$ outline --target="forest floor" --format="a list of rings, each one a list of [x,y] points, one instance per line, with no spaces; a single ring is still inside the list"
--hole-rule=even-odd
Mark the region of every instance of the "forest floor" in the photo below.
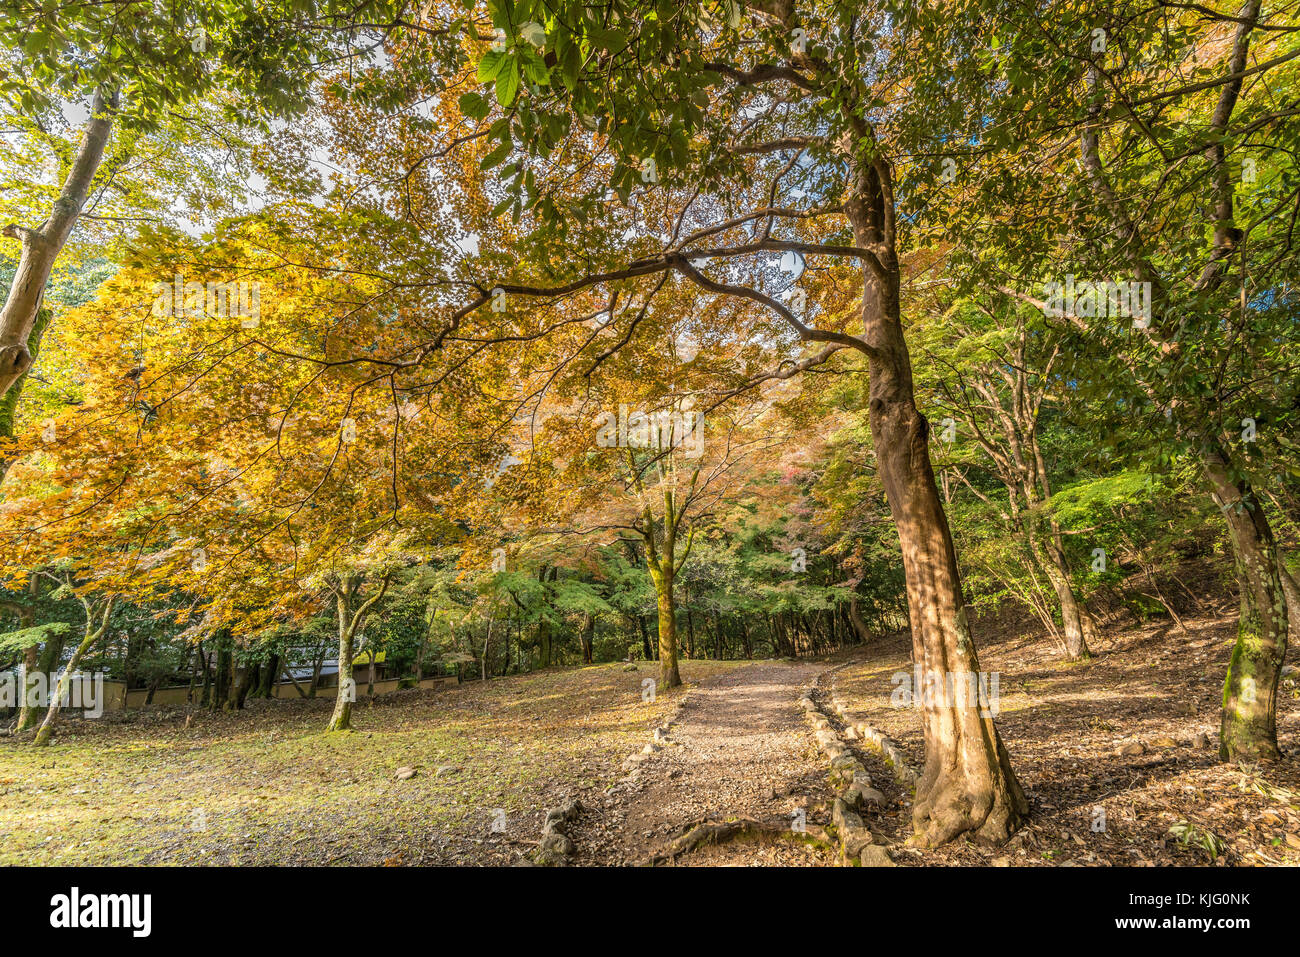
[[[641,864],[666,853],[673,839],[698,822],[753,821],[757,835],[680,854],[675,864],[828,865],[836,855],[792,833],[791,817],[801,811],[813,831],[831,818],[827,770],[796,700],[815,684],[821,701],[838,694],[852,716],[895,738],[913,769],[921,770],[921,734],[916,710],[891,707],[896,673],[910,671],[908,641],[895,634],[829,658],[794,661],[681,662],[686,686],[642,701],[642,679],[658,674],[654,663],[558,669],[440,691],[410,691],[358,704],[352,733],[323,733],[332,701],[256,702],[240,714],[158,709],[62,723],[53,746],[37,751],[24,736],[0,738],[0,864],[511,864],[535,849],[546,810],[578,795],[585,809],[569,828],[579,864]],[[1218,703],[1235,629],[1235,603],[1204,601],[1199,613],[1183,616],[1187,633],[1166,619],[1108,624],[1089,663],[1065,664],[1049,638],[1024,634],[1024,619],[992,617],[973,623],[983,670],[999,673],[999,728],[1032,806],[1031,820],[1008,846],[993,849],[960,840],[933,851],[908,847],[911,796],[874,751],[850,741],[885,801],[865,822],[899,865],[1300,864],[1300,689],[1293,674],[1279,691],[1279,733],[1287,758],[1266,768],[1225,766],[1217,762]],[[629,763],[666,723],[663,745]]]
[[[890,799],[880,814],[866,814],[866,823],[902,865],[1300,865],[1300,687],[1293,671],[1279,689],[1278,734],[1285,759],[1267,766],[1236,766],[1218,763],[1220,707],[1224,677],[1236,633],[1236,600],[1203,600],[1199,614],[1182,616],[1187,632],[1166,618],[1104,628],[1088,662],[1068,664],[1048,638],[1023,635],[1023,620],[993,617],[972,625],[983,672],[999,674],[1000,708],[995,720],[1031,807],[1031,818],[1010,843],[998,849],[960,840],[930,851],[902,846],[910,832],[910,797],[873,750],[858,749],[875,785]],[[900,634],[874,645],[822,679],[844,701],[852,722],[864,721],[895,740],[917,774],[923,769],[922,730],[915,710],[891,706],[899,672],[911,674],[910,637]]]
[[[644,746],[651,729],[674,708],[683,691],[660,692],[649,702],[642,700],[642,680],[658,669],[643,662],[635,672],[617,664],[551,670],[437,691],[408,691],[360,701],[353,711],[354,732],[324,733],[333,700],[251,701],[245,711],[234,713],[162,708],[62,721],[50,748],[31,748],[30,734],[0,739],[0,865],[23,864],[510,864],[536,847],[545,811],[572,795],[598,795],[623,777],[619,762]],[[745,665],[739,662],[686,661],[681,668],[688,687]]]

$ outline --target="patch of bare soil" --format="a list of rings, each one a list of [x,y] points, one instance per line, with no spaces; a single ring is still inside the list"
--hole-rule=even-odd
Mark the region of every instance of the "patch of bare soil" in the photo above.
[[[811,866],[835,863],[833,852],[797,838],[793,828],[799,808],[808,824],[827,822],[830,798],[827,775],[796,701],[828,665],[815,662],[757,664],[711,678],[691,690],[666,743],[586,813],[572,832],[578,851],[575,864],[647,864],[654,855],[666,856],[674,840],[698,823],[754,822],[733,836],[723,829],[723,842],[705,845],[676,857],[676,864],[726,866],[749,865]]]
[[[960,840],[934,850],[901,849],[894,857],[901,864],[952,865],[1300,865],[1300,689],[1293,674],[1279,688],[1278,734],[1286,759],[1264,767],[1224,765],[1218,762],[1218,732],[1222,685],[1236,632],[1236,601],[1201,599],[1199,610],[1181,616],[1186,630],[1168,619],[1107,625],[1088,663],[1067,664],[1049,637],[1024,634],[1023,620],[989,619],[973,624],[982,670],[999,676],[1000,708],[996,721],[1031,805],[1031,820],[1007,846],[995,849]],[[859,651],[858,660],[829,676],[857,720],[864,720],[898,741],[915,771],[923,769],[923,741],[917,711],[891,703],[900,672],[910,672],[910,639],[898,633]],[[904,842],[910,834],[911,793],[895,783],[876,754],[859,747],[874,783],[889,799],[882,812],[866,814],[866,824],[891,842]]]

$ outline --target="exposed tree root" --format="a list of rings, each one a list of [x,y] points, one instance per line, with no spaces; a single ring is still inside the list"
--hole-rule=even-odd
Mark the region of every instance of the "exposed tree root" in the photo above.
[[[680,856],[706,846],[721,844],[743,837],[752,836],[778,836],[788,833],[788,827],[768,824],[750,819],[740,819],[725,821],[713,821],[705,818],[686,825],[665,851],[653,856],[650,862],[652,866],[674,862]]]
[[[783,839],[794,838],[829,847],[829,842],[818,837],[821,828],[809,823],[807,833],[799,833],[792,831],[788,823],[763,822],[747,818],[719,821],[708,818],[703,818],[684,826],[666,850],[651,857],[649,861],[650,866],[675,863],[679,857],[704,847],[723,844],[731,841],[752,838]]]

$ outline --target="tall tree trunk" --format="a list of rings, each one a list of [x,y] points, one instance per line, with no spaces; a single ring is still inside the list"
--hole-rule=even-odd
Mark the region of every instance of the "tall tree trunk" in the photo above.
[[[278,654],[271,653],[265,667],[261,669],[258,697],[267,698],[272,697],[274,684],[280,671],[280,658]]]
[[[250,680],[250,667],[247,662],[239,660],[236,652],[232,647],[230,669],[231,677],[223,710],[230,711],[242,710],[247,696]]]
[[[30,374],[30,370],[23,374],[5,394],[0,397],[0,438],[13,438],[18,406],[25,384]],[[48,307],[41,307],[27,342],[31,358],[31,364],[35,363],[44,333],[52,316],[52,310]],[[9,469],[15,460],[0,456],[0,485],[2,485]],[[37,579],[33,575],[33,583]]]
[[[228,645],[229,637],[223,634],[216,646],[216,673],[214,679],[213,692],[210,703],[210,708],[215,711],[223,708],[228,697],[231,680],[231,652]]]
[[[688,628],[687,633],[688,638],[687,647],[687,656],[693,659],[697,657],[695,646],[695,631],[690,603],[690,593],[688,588],[686,594],[686,616]]]
[[[200,640],[197,644],[197,653],[199,662],[202,668],[202,684],[199,703],[201,707],[208,707],[212,690],[212,670],[209,664],[208,657]]]
[[[1228,453],[1217,440],[1209,440],[1203,446],[1202,461],[1215,501],[1225,518],[1237,562],[1241,605],[1238,634],[1228,669],[1222,702],[1220,760],[1238,762],[1276,759],[1280,756],[1276,734],[1276,700],[1278,683],[1288,639],[1287,606],[1271,527],[1247,480],[1234,478]]]
[[[66,668],[59,678],[56,686],[50,689],[50,697],[45,717],[38,730],[33,743],[37,746],[44,746],[48,744],[56,722],[63,698],[68,692],[70,683],[84,656],[94,639],[88,629],[85,637],[75,651]]]
[[[944,681],[950,676],[956,687],[980,686],[978,660],[967,617],[951,534],[938,492],[928,450],[930,425],[916,407],[910,359],[900,319],[898,262],[894,250],[894,216],[892,171],[883,159],[863,158],[864,147],[857,143],[852,161],[849,199],[846,208],[858,247],[878,250],[875,264],[864,267],[862,310],[865,342],[869,345],[869,422],[880,475],[900,541],[912,626],[913,659],[928,677]],[[917,787],[912,823],[919,840],[933,847],[966,831],[988,841],[1006,840],[1029,810],[982,692],[975,701],[949,694],[921,709],[925,746],[925,766]]]
[[[1035,563],[1047,579],[1057,599],[1061,614],[1063,637],[1068,658],[1072,660],[1083,660],[1092,657],[1086,640],[1094,631],[1090,616],[1085,605],[1076,597],[1063,550],[1051,539],[1042,542],[1031,529],[1025,534]]]

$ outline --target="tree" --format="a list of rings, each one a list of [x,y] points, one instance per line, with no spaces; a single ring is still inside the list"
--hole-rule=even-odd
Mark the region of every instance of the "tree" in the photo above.
[[[1010,532],[1023,546],[1031,566],[1050,582],[1062,622],[1067,658],[1078,660],[1089,658],[1088,639],[1095,636],[1096,625],[1085,599],[1078,593],[1059,521],[1048,507],[1054,491],[1042,440],[1045,405],[1061,387],[1057,364],[1062,347],[1061,338],[1041,328],[1029,309],[999,297],[1002,313],[977,301],[953,304],[926,333],[936,390],[943,403],[935,408],[953,414],[953,440],[959,431],[971,436],[988,458],[991,472],[1005,489],[1007,509],[1004,515]],[[966,470],[954,472],[975,496],[992,505],[987,496],[966,479]]]
[[[1143,430],[1148,459],[1163,469],[1184,457],[1196,462],[1225,523],[1239,573],[1242,608],[1238,639],[1225,683],[1220,755],[1231,761],[1276,758],[1276,686],[1288,635],[1288,593],[1295,584],[1282,562],[1257,481],[1277,466],[1242,446],[1246,423],[1289,421],[1295,337],[1291,283],[1296,254],[1290,237],[1295,202],[1293,153],[1300,131],[1291,109],[1277,109],[1277,97],[1296,86],[1296,65],[1289,24],[1254,0],[1247,0],[1231,13],[1117,2],[1098,12],[1087,27],[1069,19],[1067,3],[1029,12],[994,2],[973,4],[956,17],[934,10],[901,11],[906,27],[946,39],[914,46],[907,69],[920,83],[906,127],[916,152],[949,159],[954,175],[946,203],[917,213],[969,249],[992,246],[1001,255],[973,263],[973,280],[1033,304],[1059,325],[1073,328],[1086,349],[1074,369],[1080,389],[1107,395]],[[1007,215],[983,216],[995,204]]]
[[[572,1],[542,10],[531,3],[488,4],[507,49],[483,54],[477,79],[492,86],[505,114],[488,129],[498,146],[484,163],[497,164],[514,154],[504,185],[517,217],[527,210],[533,228],[524,247],[536,259],[553,242],[590,250],[608,248],[625,217],[611,211],[610,192],[635,208],[672,195],[683,212],[663,243],[641,242],[621,263],[605,260],[559,271],[549,283],[497,281],[506,295],[554,299],[628,280],[676,273],[717,296],[757,301],[785,322],[802,342],[822,344],[821,352],[787,362],[783,373],[794,374],[847,347],[863,354],[869,366],[871,426],[881,477],[899,535],[911,605],[915,659],[925,671],[964,680],[980,670],[966,617],[955,553],[928,454],[929,424],[917,408],[900,314],[899,222],[888,145],[877,135],[877,117],[890,91],[887,8],[868,5],[770,3],[709,7],[627,1],[596,7]],[[1028,809],[987,707],[951,702],[925,711],[926,766],[917,790],[913,819],[921,841],[938,844],[966,831],[994,840],[1006,839]],[[834,312],[791,308],[754,280],[742,280],[739,264],[788,254],[809,259],[846,259],[859,268],[860,308]],[[571,186],[578,153],[595,154],[601,176],[576,197],[568,188],[561,211],[556,185]],[[460,101],[468,115],[487,116],[491,103],[472,91]],[[583,122],[594,126],[600,145],[565,148],[585,136]],[[862,323],[862,333],[847,331],[849,315]],[[586,231],[581,224],[598,215],[599,226]]]
[[[144,0],[100,6],[17,2],[0,22],[2,46],[25,51],[20,68],[0,72],[0,92],[33,118],[56,111],[60,103],[89,102],[88,116],[44,222],[37,226],[6,224],[2,234],[21,243],[16,273],[0,315],[0,397],[20,379],[34,361],[29,341],[37,324],[41,302],[54,265],[76,226],[97,179],[102,191],[110,180],[99,176],[114,125],[131,130],[156,130],[173,110],[210,96],[231,94],[230,110],[250,118],[264,111],[285,116],[301,110],[313,77],[325,62],[368,52],[366,34],[382,34],[400,22],[405,3],[343,3],[332,0],[281,0],[252,9],[235,0],[172,3],[164,7]]]
[[[62,703],[68,695],[71,680],[79,674],[78,669],[87,652],[105,636],[117,595],[94,592],[92,583],[75,580],[72,570],[65,564],[59,571],[42,571],[41,573],[58,584],[54,597],[70,596],[76,598],[84,610],[84,623],[82,637],[55,686],[50,688],[50,696],[45,717],[38,728],[33,742],[35,746],[45,746],[49,743]]]
[[[364,596],[366,572],[350,570],[327,576],[327,586],[337,602],[338,632],[338,690],[335,706],[327,730],[332,731],[350,730],[352,706],[356,699],[356,689],[353,677],[353,660],[354,642],[369,612],[386,594],[392,575],[391,569],[384,571],[368,597]]]

